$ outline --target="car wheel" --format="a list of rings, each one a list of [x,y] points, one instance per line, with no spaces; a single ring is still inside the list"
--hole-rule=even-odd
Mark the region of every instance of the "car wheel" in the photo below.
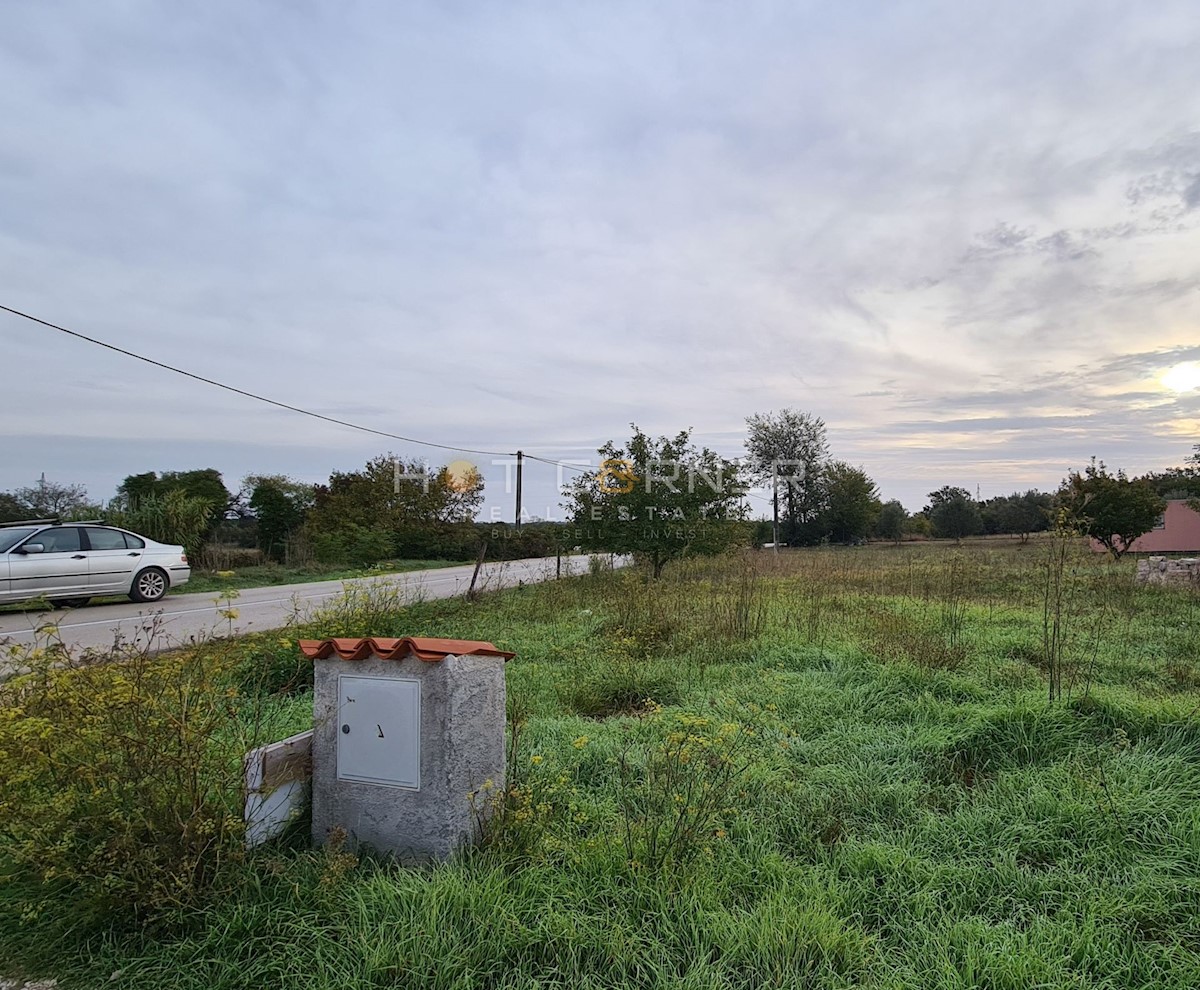
[[[149,568],[140,572],[135,578],[131,589],[130,596],[135,602],[155,602],[163,598],[169,587],[169,580],[165,572],[157,568]]]
[[[72,609],[84,607],[92,600],[88,597],[76,597],[78,598],[58,599],[52,600],[51,604],[57,607]]]

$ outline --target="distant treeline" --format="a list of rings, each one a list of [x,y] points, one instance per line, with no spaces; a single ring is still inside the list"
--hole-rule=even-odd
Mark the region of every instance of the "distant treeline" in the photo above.
[[[230,491],[216,468],[135,474],[125,478],[113,499],[103,504],[90,501],[83,485],[51,482],[0,494],[0,522],[37,518],[102,518],[161,541],[182,544],[198,562],[206,547],[258,548],[266,559],[295,566],[368,566],[391,559],[473,560],[486,541],[489,561],[555,555],[571,536],[568,525],[533,521],[520,526],[473,521],[483,499],[483,480],[476,470],[442,467],[429,471],[418,461],[399,461],[386,454],[372,459],[359,471],[332,473],[327,483],[313,485],[278,475],[249,475],[235,493]]]
[[[488,560],[548,556],[575,548],[641,553],[661,563],[682,554],[713,552],[725,546],[777,542],[794,546],[915,538],[959,539],[976,535],[1012,534],[1022,538],[1060,525],[1065,512],[1073,526],[1103,542],[1115,555],[1154,524],[1167,498],[1200,499],[1200,468],[1191,465],[1129,478],[1094,461],[1081,472],[1071,472],[1053,494],[1033,489],[981,500],[962,487],[947,485],[929,494],[926,506],[912,514],[898,501],[881,502],[876,485],[861,468],[829,458],[821,420],[789,412],[751,420],[751,439],[771,426],[785,439],[798,436],[784,461],[759,460],[759,472],[738,474],[736,465],[689,446],[688,434],[654,440],[637,430],[627,448],[601,447],[602,458],[673,460],[723,472],[731,480],[723,492],[705,497],[684,493],[603,490],[591,475],[576,482],[569,522],[483,523],[475,519],[483,500],[483,478],[464,461],[430,470],[420,462],[377,456],[356,471],[332,473],[326,483],[310,484],[280,475],[251,475],[232,493],[216,468],[130,474],[107,504],[92,503],[83,485],[48,482],[0,494],[0,522],[29,518],[102,518],[163,542],[180,543],[199,562],[206,547],[256,548],[265,559],[294,566],[368,566],[391,559],[471,561],[486,543]],[[780,487],[779,523],[750,520],[742,500],[754,479]],[[590,526],[600,506],[620,516],[684,520],[687,525],[667,527]],[[778,464],[804,464],[806,470],[789,479]]]

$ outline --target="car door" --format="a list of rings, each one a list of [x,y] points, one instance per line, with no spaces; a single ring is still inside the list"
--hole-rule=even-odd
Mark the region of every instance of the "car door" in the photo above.
[[[35,530],[29,527],[0,527],[0,603],[15,600],[15,596],[11,589],[10,572],[10,560],[13,556],[12,551],[29,537]]]
[[[125,534],[121,531],[104,527],[85,527],[84,532],[88,546],[86,551],[89,567],[89,592],[94,595],[113,593],[127,594],[132,584],[133,575],[142,555],[142,550],[128,546]]]
[[[81,528],[55,526],[38,531],[20,544],[9,556],[9,577],[12,596],[16,598],[31,598],[45,595],[52,598],[83,595],[87,593],[89,578],[88,560],[83,548]],[[30,552],[25,548],[40,544],[42,552]]]

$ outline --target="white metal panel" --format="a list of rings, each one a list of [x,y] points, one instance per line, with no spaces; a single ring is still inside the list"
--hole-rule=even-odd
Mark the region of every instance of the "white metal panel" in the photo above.
[[[340,675],[338,679],[339,695],[337,737],[337,779],[420,789],[420,725],[421,703],[420,681],[413,679]]]
[[[246,801],[244,814],[246,824],[245,843],[248,848],[257,846],[282,834],[289,823],[301,814],[308,797],[311,777],[311,753],[313,730],[308,730],[281,741],[257,748],[244,757]]]

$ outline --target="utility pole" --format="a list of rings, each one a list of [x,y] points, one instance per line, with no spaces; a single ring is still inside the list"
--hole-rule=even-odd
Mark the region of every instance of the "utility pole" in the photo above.
[[[773,526],[772,530],[773,540],[773,553],[778,555],[779,549],[779,510],[778,487],[778,467],[777,462],[772,462],[773,513]]]
[[[515,512],[515,527],[519,529],[522,521],[522,493],[523,471],[523,452],[519,449],[516,453],[517,460],[516,469]]]

